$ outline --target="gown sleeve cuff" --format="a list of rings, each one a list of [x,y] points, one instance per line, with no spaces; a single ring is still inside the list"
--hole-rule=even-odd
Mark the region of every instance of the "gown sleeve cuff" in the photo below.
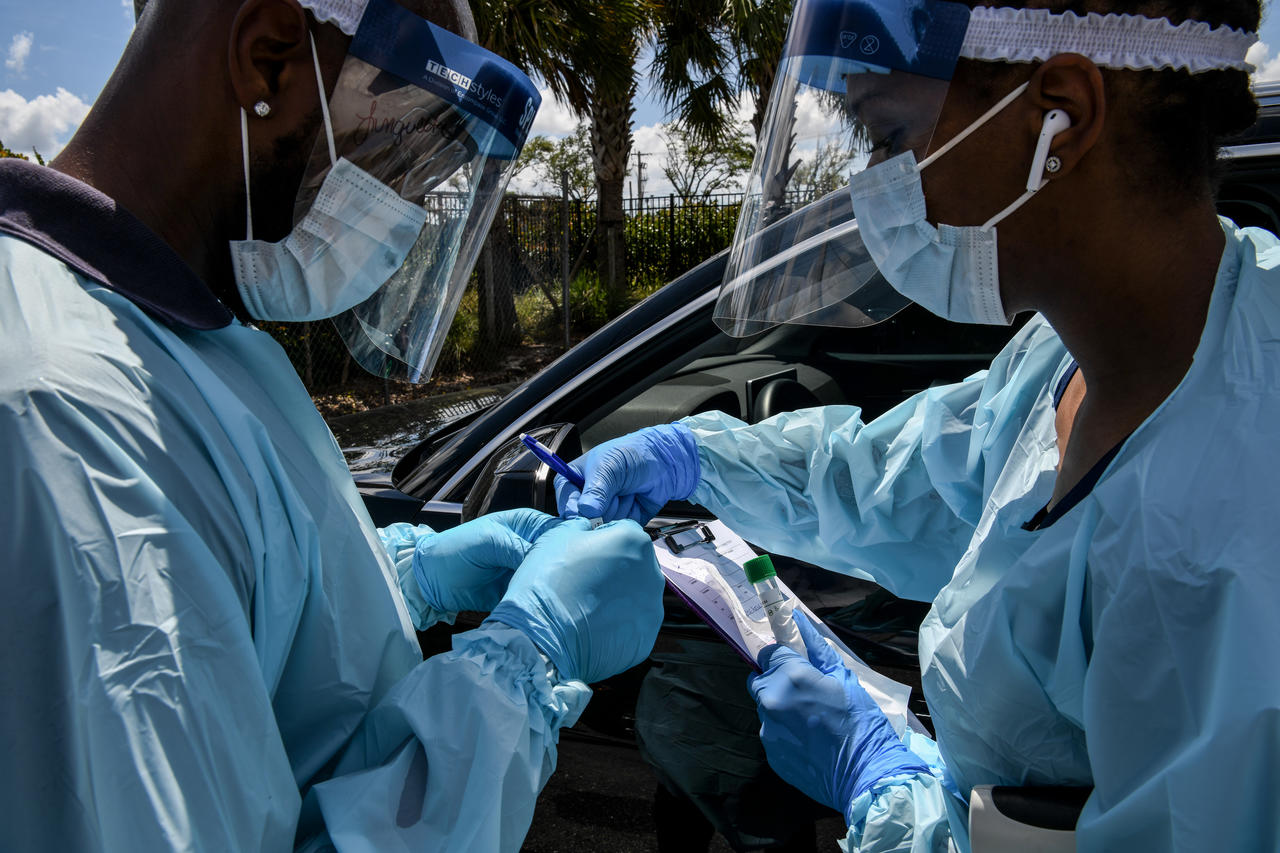
[[[553,731],[576,723],[592,694],[588,685],[579,680],[562,677],[552,663],[523,632],[500,623],[487,621],[478,628],[454,637],[453,650],[458,657],[473,661],[486,677],[500,678],[524,690],[531,705],[540,709],[549,728]]]
[[[419,631],[424,631],[440,621],[453,625],[458,612],[435,609],[424,597],[414,574],[414,560],[418,545],[426,539],[437,535],[427,526],[399,522],[377,530],[384,546],[395,566],[399,586],[408,608],[415,628]]]
[[[699,465],[699,479],[688,501],[701,506],[712,506],[716,496],[714,476],[719,467],[707,439],[744,424],[721,412],[708,412],[683,418],[677,422],[688,428],[693,435],[697,450]]]
[[[946,851],[952,848],[947,798],[954,795],[958,797],[934,741],[924,735],[909,731],[904,734],[904,744],[929,767],[930,772],[903,773],[884,778],[854,799],[844,814],[849,831],[839,847],[847,853],[864,850],[921,852],[928,851]]]

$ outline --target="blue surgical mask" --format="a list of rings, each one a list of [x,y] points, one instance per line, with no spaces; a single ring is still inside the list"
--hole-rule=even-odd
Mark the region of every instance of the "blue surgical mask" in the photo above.
[[[426,212],[342,157],[327,174],[311,208],[282,242],[271,242],[249,239],[230,243],[237,288],[249,314],[257,319],[286,322],[312,321],[332,317],[367,300],[403,265],[425,224]]]
[[[957,322],[1007,326],[1011,321],[1002,304],[999,279],[996,225],[1021,207],[1035,194],[1030,190],[982,226],[931,225],[928,221],[920,173],[1023,93],[1023,85],[919,165],[910,151],[864,170],[851,179],[849,188],[854,213],[863,241],[881,273],[895,290],[938,316]]]
[[[426,211],[346,159],[335,157],[310,208],[285,239],[275,243],[252,239],[252,212],[247,214],[248,239],[229,243],[237,289],[249,314],[257,320],[288,322],[312,321],[332,317],[365,302],[401,268],[426,224]],[[246,197],[249,193],[247,115],[241,110],[243,156],[245,160]],[[327,108],[323,110],[324,126],[333,157],[332,128]],[[321,73],[313,39],[312,48],[318,82]]]

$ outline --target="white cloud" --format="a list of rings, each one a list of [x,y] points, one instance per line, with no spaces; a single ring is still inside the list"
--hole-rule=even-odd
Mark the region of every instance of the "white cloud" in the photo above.
[[[567,105],[555,99],[549,89],[543,88],[539,90],[542,97],[542,103],[531,127],[530,135],[543,135],[555,138],[563,137],[574,132],[580,122]]]
[[[9,149],[30,155],[33,148],[38,148],[42,156],[48,159],[56,155],[89,111],[89,105],[67,90],[59,87],[54,95],[41,95],[29,101],[11,89],[0,91],[0,139]]]
[[[512,178],[507,187],[508,192],[524,195],[528,194],[533,195],[548,194],[549,190],[537,178],[532,169],[527,169]]]
[[[6,67],[20,75],[25,73],[26,63],[32,49],[34,37],[32,32],[23,32],[14,35],[5,62]]]
[[[1246,60],[1257,68],[1252,78],[1257,82],[1263,82],[1280,80],[1280,56],[1273,56],[1267,43],[1259,41],[1252,46],[1247,55]]]
[[[744,92],[739,95],[734,108],[735,123],[750,136],[754,136],[754,129],[750,124],[755,112],[756,105],[754,96],[748,92]]]
[[[841,120],[829,104],[823,104],[813,90],[805,90],[797,97],[795,133],[799,142],[829,137],[841,131]]]

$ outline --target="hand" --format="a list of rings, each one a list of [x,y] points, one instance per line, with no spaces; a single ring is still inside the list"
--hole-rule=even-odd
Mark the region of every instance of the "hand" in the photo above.
[[[608,523],[593,530],[586,519],[569,519],[540,537],[516,572],[503,598],[488,617],[523,631],[550,658],[562,677],[590,683],[601,680],[642,662],[653,646],[663,617],[662,595],[664,584],[648,534],[630,520]]]
[[[480,517],[455,527],[419,540],[413,558],[413,572],[424,597],[433,608],[447,613],[462,610],[489,611],[500,601],[515,570],[523,561],[534,543],[544,532],[561,523],[560,519],[532,509],[516,509]]]
[[[581,492],[562,477],[557,477],[555,483],[557,501],[561,515],[612,520],[627,518],[642,524],[648,521],[670,500],[685,500],[692,494],[698,483],[700,467],[696,443],[691,431],[681,423],[675,423],[643,429],[604,443],[569,464],[584,477],[585,487]]]
[[[761,738],[769,762],[778,775],[814,799],[843,813],[847,821],[854,800],[884,777],[917,772],[929,773],[927,765],[904,746],[883,712],[801,611],[794,616],[808,653],[807,658],[784,646],[768,646],[761,654],[762,674],[750,676],[748,683],[761,719]]]

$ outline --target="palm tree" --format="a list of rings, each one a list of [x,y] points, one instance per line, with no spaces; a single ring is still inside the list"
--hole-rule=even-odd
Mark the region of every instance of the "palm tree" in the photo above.
[[[757,138],[762,127],[794,0],[664,0],[658,11],[652,76],[669,110],[683,130],[701,141],[720,140],[730,132],[738,98],[745,94],[752,96],[755,108],[752,123]]]
[[[679,129],[696,144],[731,149],[736,132],[733,122],[739,97],[750,95],[755,106],[751,122],[757,147],[781,57],[794,0],[666,0],[656,34],[653,75],[670,113],[674,115]],[[766,206],[779,212],[786,211],[785,194],[799,165],[788,156],[777,171],[765,177],[761,190]]]
[[[545,79],[552,92],[590,125],[597,193],[597,268],[614,306],[621,302],[626,288],[623,193],[632,141],[631,130],[637,84],[636,62],[643,46],[653,39],[655,56],[652,73],[668,106],[686,133],[699,142],[719,143],[734,137],[731,126],[738,96],[747,93],[754,97],[755,109],[752,125],[759,135],[794,0],[552,0],[476,0],[472,3],[482,44]]]
[[[631,143],[631,124],[636,86],[636,58],[654,15],[653,0],[473,0],[472,7],[482,45],[544,79],[553,94],[590,125],[597,194],[597,267],[614,307],[622,302],[627,280],[625,268],[623,190]]]

